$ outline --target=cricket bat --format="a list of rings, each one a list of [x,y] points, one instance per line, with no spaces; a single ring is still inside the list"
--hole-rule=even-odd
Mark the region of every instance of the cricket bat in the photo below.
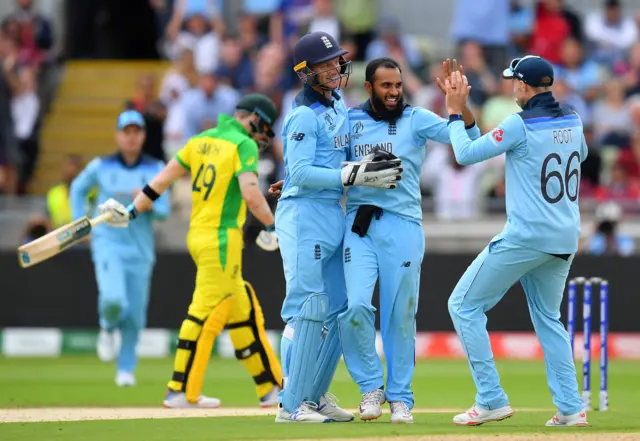
[[[56,255],[78,243],[88,236],[94,227],[111,219],[112,213],[105,213],[92,219],[85,217],[78,219],[18,248],[18,257],[19,263],[22,268],[26,268],[35,265]]]

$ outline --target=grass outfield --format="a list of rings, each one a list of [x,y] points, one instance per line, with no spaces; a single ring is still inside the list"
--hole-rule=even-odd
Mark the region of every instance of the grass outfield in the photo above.
[[[450,420],[457,409],[463,410],[472,405],[475,391],[466,363],[462,361],[435,361],[418,362],[413,385],[415,396],[415,425],[390,425],[388,413],[377,422],[315,425],[275,425],[272,416],[160,419],[140,419],[0,424],[0,440],[66,440],[73,441],[130,440],[159,441],[182,440],[195,441],[277,439],[330,439],[422,436],[424,440],[441,439],[443,434],[456,435],[458,439],[478,439],[482,435],[509,435],[508,439],[516,439],[515,434],[550,433],[554,439],[564,439],[568,434],[584,440],[585,433],[604,432],[598,439],[640,439],[640,420],[635,409],[640,402],[640,362],[611,362],[609,380],[610,412],[590,412],[589,419],[592,427],[585,429],[546,429],[543,424],[555,412],[546,383],[543,364],[539,362],[501,361],[498,365],[503,384],[516,411],[515,417],[505,421],[472,428],[454,426]],[[142,360],[137,374],[138,384],[135,388],[118,388],[113,384],[114,366],[99,363],[94,357],[64,357],[56,359],[0,359],[0,421],[24,408],[44,408],[38,411],[44,421],[51,407],[94,408],[99,407],[156,408],[154,415],[161,416],[168,411],[161,408],[166,382],[172,370],[172,359]],[[237,361],[214,359],[209,368],[204,393],[221,399],[224,407],[220,410],[243,407],[258,410],[254,389],[248,375]],[[360,394],[341,364],[331,389],[340,399],[340,405],[349,408],[357,408]],[[598,369],[594,362],[592,384],[594,403],[597,407]],[[83,409],[66,411],[71,419],[76,419],[73,414]],[[184,410],[180,416],[189,416],[190,410]],[[130,418],[138,414],[132,408]]]

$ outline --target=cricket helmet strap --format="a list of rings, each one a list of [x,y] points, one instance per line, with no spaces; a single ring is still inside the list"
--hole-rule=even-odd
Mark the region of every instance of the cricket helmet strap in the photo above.
[[[311,86],[316,86],[325,90],[334,90],[326,85],[331,79],[321,84],[318,80],[318,74],[335,70],[332,68],[317,72],[311,68],[315,65],[326,62],[335,58],[339,58],[339,62],[338,73],[341,78],[347,78],[343,85],[342,80],[336,89],[346,86],[351,70],[351,62],[344,58],[348,51],[341,48],[335,38],[326,32],[319,31],[307,34],[298,41],[294,49],[294,70],[300,79],[307,84]]]

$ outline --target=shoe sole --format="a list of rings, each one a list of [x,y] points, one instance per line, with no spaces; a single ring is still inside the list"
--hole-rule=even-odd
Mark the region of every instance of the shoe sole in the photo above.
[[[174,409],[216,409],[221,407],[221,403],[215,406],[199,406],[195,405],[185,406],[171,406],[165,403],[163,403],[163,408]]]
[[[572,424],[554,425],[556,424],[549,425],[545,424],[545,427],[587,427],[590,425],[587,423],[574,423],[576,424]]]
[[[278,401],[276,400],[272,402],[266,402],[262,403],[261,401],[260,406],[262,408],[270,408],[278,405]]]
[[[360,420],[363,421],[370,421],[378,419],[382,416],[382,411],[377,415],[375,415],[364,417],[361,414],[360,416]]]
[[[309,424],[314,424],[314,423],[318,424],[329,423],[333,421],[329,419],[325,419],[324,421],[295,420],[285,419],[277,417],[276,416],[275,422],[278,423],[288,423]]]
[[[497,422],[502,421],[509,418],[513,416],[515,412],[511,412],[511,413],[506,415],[491,419],[479,422],[472,422],[460,423],[453,421],[454,424],[460,426],[478,426],[486,423],[493,422]]]
[[[333,422],[339,423],[346,422],[350,422],[354,420],[355,418],[354,416],[349,419],[337,419],[328,417],[332,423]]]

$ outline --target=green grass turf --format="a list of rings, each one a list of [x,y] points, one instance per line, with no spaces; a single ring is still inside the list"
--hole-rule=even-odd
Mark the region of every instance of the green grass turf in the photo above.
[[[203,418],[161,420],[138,420],[0,424],[0,440],[49,440],[90,441],[109,440],[126,441],[142,438],[146,441],[175,440],[218,440],[324,438],[464,433],[470,429],[475,434],[493,434],[516,432],[544,432],[543,424],[554,412],[546,382],[543,362],[499,361],[498,366],[503,384],[514,408],[548,408],[543,412],[518,412],[509,420],[476,428],[458,428],[451,424],[452,414],[415,414],[416,424],[409,426],[388,425],[388,414],[375,423],[326,424],[321,426],[275,425],[272,417]],[[0,359],[0,408],[65,406],[86,407],[160,406],[165,390],[165,384],[172,370],[172,359],[142,360],[137,373],[138,387],[119,389],[113,383],[114,367],[97,361],[94,357],[64,357],[55,359]],[[462,361],[430,361],[418,362],[413,384],[417,408],[466,408],[473,404],[475,389],[466,363]],[[640,421],[635,411],[640,399],[640,362],[611,362],[609,380],[610,412],[590,412],[591,431],[640,432]],[[247,373],[237,361],[214,359],[209,366],[204,393],[219,397],[224,407],[257,406],[254,387]],[[357,407],[360,395],[342,364],[336,375],[331,391],[339,396],[341,407]],[[594,362],[592,379],[593,401],[597,407],[598,376],[597,366]]]

